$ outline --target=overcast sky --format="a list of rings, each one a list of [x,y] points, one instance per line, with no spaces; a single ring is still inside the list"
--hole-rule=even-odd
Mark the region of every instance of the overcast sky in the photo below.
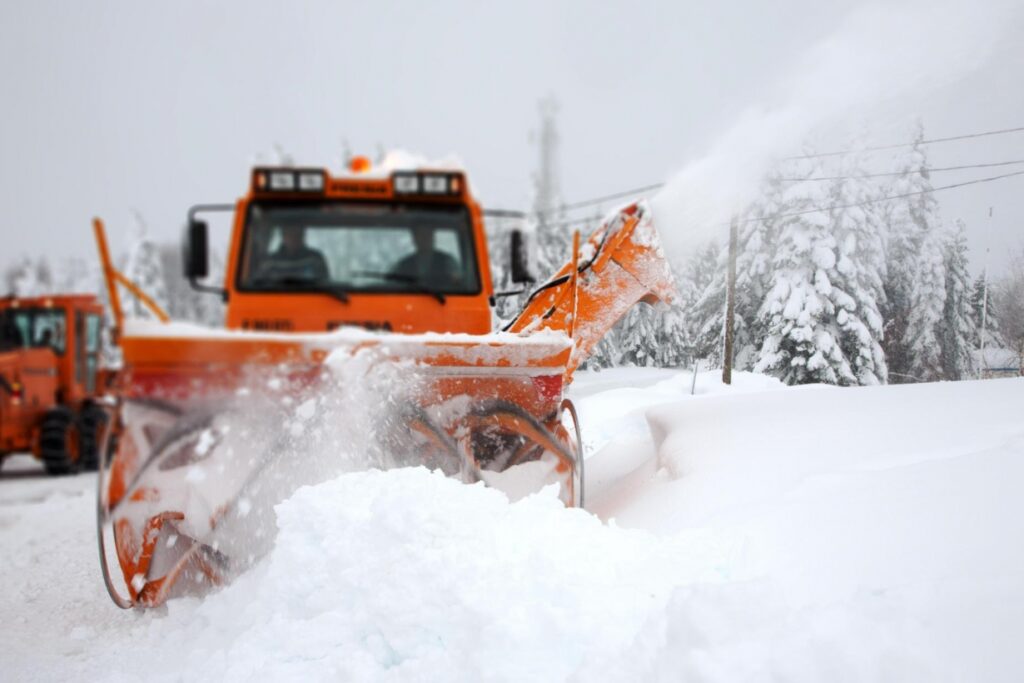
[[[454,154],[463,160],[485,205],[525,209],[536,153],[528,134],[537,124],[537,101],[550,92],[559,99],[561,193],[568,202],[663,180],[705,152],[751,106],[771,101],[777,85],[803,59],[809,46],[834,33],[861,2],[784,0],[704,3],[480,2],[262,2],[6,2],[0,5],[0,191],[6,211],[0,229],[0,265],[24,254],[93,255],[89,218],[98,214],[107,219],[116,251],[124,247],[135,208],[159,239],[176,239],[190,203],[231,200],[245,192],[249,167],[259,154],[268,159],[276,142],[302,164],[340,165],[344,141],[354,152],[374,155],[379,146],[400,147],[432,157]],[[1024,126],[1024,19],[1003,6],[985,63],[952,82],[888,102],[866,124],[875,143],[900,142],[914,116],[922,117],[929,137]],[[963,218],[969,226],[976,270],[987,248],[994,267],[1024,243],[1024,176],[938,195],[946,221]],[[1024,159],[1024,133],[931,147],[936,166]],[[994,174],[983,171],[936,178],[936,184]],[[936,43],[922,48],[943,52],[950,46]],[[977,2],[978,14],[996,7]]]

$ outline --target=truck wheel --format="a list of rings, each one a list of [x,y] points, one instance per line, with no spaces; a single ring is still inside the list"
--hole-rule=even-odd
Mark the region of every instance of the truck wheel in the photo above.
[[[88,471],[96,471],[99,461],[99,447],[103,439],[107,424],[107,413],[93,403],[87,403],[82,409],[79,420],[80,430],[81,469]]]
[[[81,433],[73,411],[66,407],[61,406],[48,411],[43,419],[40,434],[40,453],[47,473],[54,475],[72,474],[78,472],[81,465]]]

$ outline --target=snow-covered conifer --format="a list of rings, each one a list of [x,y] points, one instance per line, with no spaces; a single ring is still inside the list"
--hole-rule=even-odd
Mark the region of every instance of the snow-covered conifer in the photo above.
[[[944,246],[945,286],[945,299],[943,317],[940,327],[941,354],[944,379],[957,380],[974,377],[974,344],[977,334],[972,314],[971,299],[972,293],[968,267],[966,235],[963,221],[957,221],[956,228],[946,238]]]
[[[829,200],[832,209],[830,213],[830,229],[835,239],[837,262],[830,277],[834,290],[832,298],[837,307],[836,322],[840,331],[839,344],[857,379],[859,384],[870,385],[886,382],[888,373],[882,345],[883,323],[880,307],[884,299],[883,279],[886,269],[883,234],[884,228],[871,202],[872,190],[867,183],[859,154],[852,154],[843,158],[839,166],[839,175],[830,183]]]
[[[24,256],[14,265],[6,271],[6,281],[7,293],[17,297],[33,297],[49,293],[48,283],[40,280],[40,269],[28,256]]]
[[[146,224],[141,215],[135,211],[135,224],[132,244],[123,271],[126,277],[163,308],[167,310],[167,288],[159,248],[149,236]],[[152,317],[152,313],[135,297],[128,294],[121,299],[126,317]]]
[[[934,381],[942,378],[942,365],[939,332],[945,304],[945,267],[942,247],[938,232],[937,202],[931,192],[932,188],[927,157],[922,145],[923,129],[918,123],[913,145],[897,159],[897,177],[886,192],[895,198],[888,205],[886,303],[884,313],[886,328],[884,347],[892,381]]]
[[[843,343],[856,304],[848,292],[833,283],[833,279],[842,280],[839,265],[840,246],[831,229],[829,212],[815,209],[827,203],[828,198],[820,183],[805,182],[793,184],[783,190],[782,199],[787,211],[778,220],[778,240],[773,261],[772,286],[761,308],[760,316],[766,335],[754,367],[756,371],[775,375],[788,384],[821,383],[852,385],[862,381],[844,352]],[[812,161],[805,166],[806,178],[814,174],[820,165]]]
[[[971,296],[971,314],[975,335],[972,341],[972,348],[977,349],[981,348],[982,335],[984,335],[986,348],[994,348],[1002,345],[1003,341],[999,331],[999,314],[997,308],[996,287],[989,280],[987,272],[984,272],[973,281]]]
[[[620,353],[619,364],[628,366],[651,367],[657,365],[658,357],[656,346],[659,323],[657,319],[658,313],[654,307],[641,303],[631,308],[618,325],[620,344]]]
[[[685,310],[695,358],[708,360],[712,366],[721,365],[723,350],[723,336],[726,300],[726,256],[717,241],[710,241],[690,261],[681,281],[689,285],[683,292],[685,297],[691,291]]]

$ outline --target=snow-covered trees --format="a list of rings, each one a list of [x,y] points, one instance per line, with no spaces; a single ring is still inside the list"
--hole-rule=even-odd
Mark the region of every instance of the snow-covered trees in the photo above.
[[[844,333],[850,323],[857,304],[839,282],[842,278],[837,266],[840,237],[830,229],[829,214],[819,209],[825,199],[815,185],[803,183],[794,186],[784,197],[787,214],[778,222],[778,242],[772,264],[772,283],[761,309],[760,320],[766,335],[754,367],[756,371],[774,375],[791,384],[818,382],[847,385],[858,384],[858,377],[843,348]],[[807,167],[811,176],[819,167],[811,162]]]
[[[195,291],[182,275],[183,269],[181,249],[177,244],[160,244],[159,249],[160,263],[164,277],[167,296],[167,312],[173,319],[190,321],[212,326],[218,326],[223,322],[224,305],[220,298],[212,294]],[[214,249],[211,253],[210,273],[209,282],[216,283],[223,280],[223,261],[218,252]]]
[[[1020,371],[1024,376],[1024,250],[1014,256],[1008,273],[999,283],[996,297],[998,318],[1000,333],[1007,346],[1017,354]]]
[[[958,221],[955,230],[947,236],[944,246],[945,297],[942,321],[940,327],[941,354],[943,377],[948,380],[958,380],[974,376],[974,343],[977,333],[972,314],[971,298],[972,294],[968,265],[965,227],[962,221]]]
[[[939,337],[945,302],[945,263],[938,227],[937,202],[932,193],[927,157],[922,145],[923,130],[919,125],[913,144],[897,161],[898,175],[888,191],[894,198],[887,208],[888,234],[885,318],[887,322],[885,341],[885,350],[892,381],[934,381],[942,378],[943,372]]]
[[[839,174],[830,184],[829,192],[831,229],[836,241],[836,265],[831,281],[837,306],[836,323],[840,330],[839,345],[859,384],[870,385],[887,382],[888,369],[881,343],[883,338],[883,321],[880,309],[884,302],[883,280],[886,272],[883,229],[858,153],[843,158]]]
[[[167,310],[167,289],[159,249],[156,243],[150,238],[146,224],[141,215],[136,212],[132,246],[129,251],[123,270],[125,276],[153,299],[162,309]],[[153,315],[136,297],[126,296],[122,302],[125,315],[129,317],[152,317]]]
[[[970,302],[972,322],[975,332],[972,342],[972,348],[979,349],[983,347],[992,348],[998,346],[1003,342],[999,331],[999,316],[996,298],[997,288],[988,282],[987,272],[983,272],[973,282]]]
[[[971,376],[980,341],[983,280],[971,283],[963,225],[950,233],[941,229],[937,199],[933,195],[923,130],[918,124],[911,143],[885,167],[883,158],[857,152],[786,161],[770,171],[750,205],[737,207],[739,247],[736,266],[735,368],[772,373],[790,383],[823,382],[848,385],[964,378]],[[630,311],[598,346],[585,368],[631,365],[688,366],[698,359],[721,365],[725,322],[727,256],[723,240],[714,241],[673,264],[680,296],[672,306],[639,306]],[[521,295],[498,299],[494,317],[498,328],[519,311],[533,287],[510,282],[508,264],[511,229],[524,229],[532,242],[534,274],[544,281],[569,258],[573,229],[588,234],[600,224],[600,215],[587,219],[566,209],[558,187],[556,105],[550,99],[541,103],[540,123],[534,136],[539,157],[532,181],[532,205],[526,217],[487,219],[493,281],[498,292],[526,289]],[[176,318],[216,325],[223,319],[223,304],[216,297],[193,292],[183,279],[177,246],[156,245],[138,218],[134,239],[122,270]],[[71,288],[103,292],[97,270],[74,261],[52,269],[43,258],[37,262],[25,257],[3,274],[8,291],[22,296]],[[1007,345],[998,335],[1000,325],[1014,326],[1021,300],[1007,284],[990,288],[985,346]],[[132,296],[124,296],[127,315],[148,315]]]
[[[34,262],[29,256],[24,256],[7,270],[5,276],[6,293],[18,297],[31,297],[52,293],[53,278],[49,264],[45,257],[41,257]]]

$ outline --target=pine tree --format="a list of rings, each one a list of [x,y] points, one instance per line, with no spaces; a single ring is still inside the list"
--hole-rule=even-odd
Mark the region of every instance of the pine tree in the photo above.
[[[760,197],[748,207],[740,217],[741,222],[738,237],[734,331],[735,347],[734,368],[747,371],[753,367],[766,334],[760,315],[762,305],[772,285],[772,266],[777,247],[779,218],[786,211],[783,199],[785,183],[782,179],[780,170],[776,168],[768,173],[762,185]]]
[[[734,367],[741,370],[751,370],[766,335],[759,314],[764,299],[770,288],[778,225],[778,217],[784,210],[782,199],[784,184],[778,169],[773,169],[766,177],[761,189],[760,197],[739,214],[734,332],[735,344]],[[696,357],[709,359],[713,365],[722,365],[726,303],[727,250],[715,245],[712,252],[706,250],[699,259],[709,266],[704,277],[705,287],[692,305],[691,314],[696,321],[691,327]]]
[[[39,280],[41,273],[39,267],[28,256],[24,256],[14,265],[7,269],[5,276],[7,292],[11,295],[18,297],[34,297],[50,293],[47,282]]]
[[[975,333],[971,344],[973,349],[980,350],[982,343],[982,334],[985,338],[984,348],[993,348],[1001,346],[1003,342],[999,330],[999,316],[994,286],[987,282],[988,276],[983,272],[973,283],[970,302],[972,323]]]
[[[919,123],[912,147],[898,161],[897,170],[899,174],[887,193],[898,197],[887,207],[887,277],[885,283],[886,302],[884,313],[886,328],[884,347],[892,381],[934,381],[942,378],[942,365],[939,333],[945,302],[945,268],[942,247],[938,235],[937,203],[931,192],[932,188],[927,157],[922,146],[923,130]]]
[[[46,256],[45,255],[38,258],[35,265],[35,278],[37,289],[40,294],[47,294],[54,293],[54,280],[52,270]]]
[[[711,241],[690,260],[683,279],[684,284],[691,283],[683,291],[688,297],[684,304],[689,332],[693,347],[694,359],[708,360],[712,366],[721,366],[723,350],[723,339],[726,299],[726,253],[716,241]]]
[[[132,246],[129,252],[123,272],[125,276],[151,298],[158,305],[165,310],[167,309],[167,289],[158,246],[149,236],[146,224],[141,215],[135,212],[135,226]],[[126,317],[153,317],[152,312],[134,296],[129,295],[122,298],[122,305]]]
[[[972,294],[968,268],[967,247],[964,223],[958,220],[956,229],[947,236],[944,246],[945,288],[945,298],[942,323],[940,328],[941,356],[944,379],[959,380],[972,377],[974,373],[974,341],[977,337],[978,332],[975,326],[970,298]]]
[[[631,308],[618,325],[621,345],[618,365],[622,365],[642,367],[652,367],[657,365],[658,355],[655,342],[657,338],[658,329],[657,313],[654,307],[641,303]]]
[[[872,385],[887,382],[888,371],[882,346],[883,324],[880,307],[884,300],[883,280],[886,269],[882,225],[870,202],[871,194],[858,154],[844,157],[839,167],[839,173],[831,184],[829,200],[833,208],[830,213],[830,228],[835,238],[837,263],[830,277],[834,290],[832,297],[837,306],[836,323],[840,329],[839,344],[859,384]]]
[[[678,303],[665,307],[658,315],[656,322],[655,364],[659,367],[677,368],[689,366],[692,362],[692,343],[687,328],[684,309]]]
[[[851,310],[856,310],[850,294],[833,284],[833,280],[841,281],[842,273],[838,270],[840,247],[830,225],[828,212],[813,210],[826,202],[821,189],[812,182],[794,184],[782,192],[786,214],[778,220],[778,241],[773,259],[772,285],[761,308],[760,316],[766,335],[754,367],[755,371],[772,374],[790,385],[817,382],[852,386],[862,380],[844,353],[843,343],[850,327]],[[817,172],[819,163],[807,163],[804,178]]]
[[[58,275],[54,283],[54,291],[65,293],[98,294],[100,289],[102,289],[100,281],[97,276],[98,268],[92,266],[82,257],[74,256],[64,260],[62,265],[58,271]]]
[[[1007,274],[998,282],[996,299],[1000,331],[1006,346],[1016,353],[1020,375],[1024,377],[1024,250],[1015,255],[1011,261]]]

